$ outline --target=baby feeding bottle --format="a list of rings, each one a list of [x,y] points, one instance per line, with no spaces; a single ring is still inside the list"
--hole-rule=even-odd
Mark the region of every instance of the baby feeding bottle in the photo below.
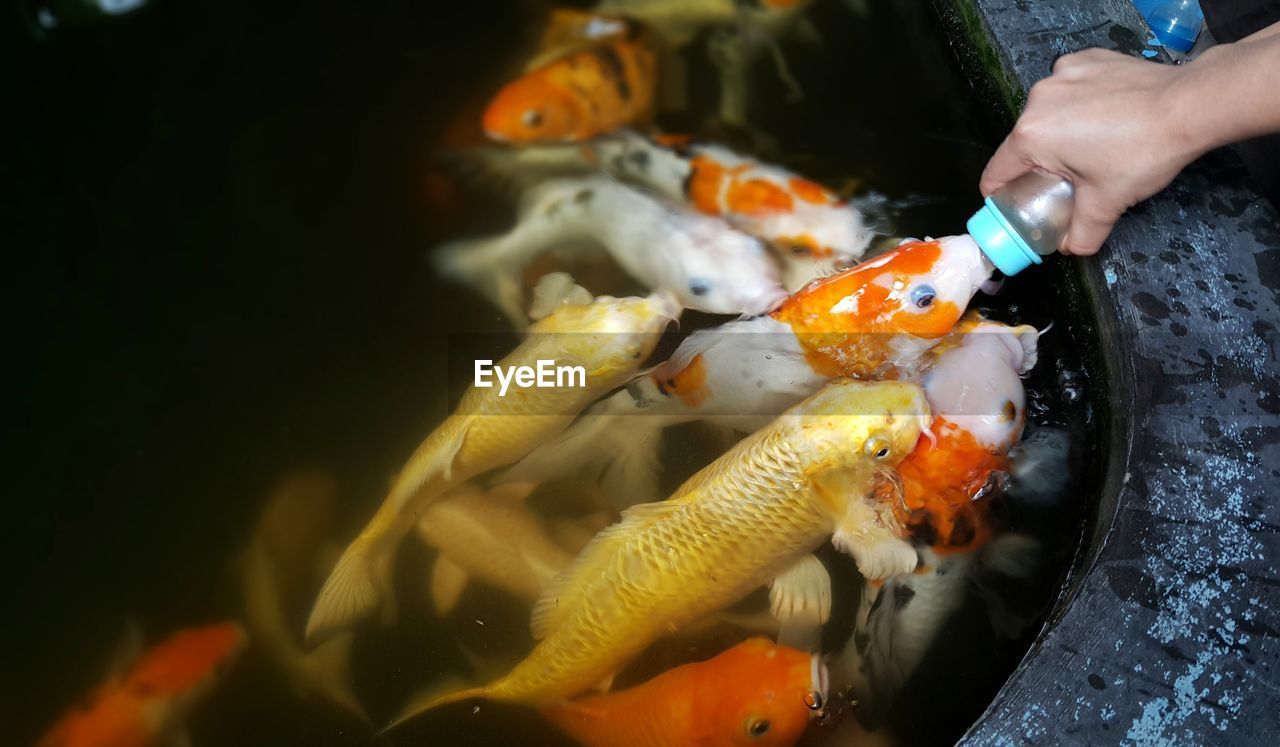
[[[967,222],[967,231],[994,266],[1008,277],[1034,264],[1041,264],[1041,256],[1057,252],[1069,226],[1073,207],[1073,185],[1061,177],[1034,169],[1006,184],[985,200],[984,205]]]

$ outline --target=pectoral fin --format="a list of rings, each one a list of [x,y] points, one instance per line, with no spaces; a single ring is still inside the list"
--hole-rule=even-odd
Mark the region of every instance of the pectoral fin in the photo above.
[[[774,579],[770,586],[770,600],[773,613],[780,623],[779,642],[799,649],[812,649],[820,642],[821,626],[829,619],[831,610],[831,584],[829,574],[819,560],[812,555],[806,555]]]
[[[469,577],[465,571],[443,554],[439,554],[433,566],[430,584],[430,594],[433,607],[437,615],[441,617],[448,616],[456,606],[469,581]]]

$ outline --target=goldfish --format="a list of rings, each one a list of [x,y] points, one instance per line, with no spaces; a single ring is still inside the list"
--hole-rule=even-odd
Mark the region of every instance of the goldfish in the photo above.
[[[654,640],[736,602],[803,559],[829,537],[869,572],[890,572],[916,562],[899,554],[898,528],[891,512],[870,498],[881,475],[910,451],[930,415],[920,387],[904,382],[863,382],[836,380],[744,440],[685,482],[665,501],[634,506],[623,513],[620,521],[602,531],[554,581],[534,608],[530,626],[538,645],[511,672],[488,685],[412,703],[397,722],[439,705],[473,697],[543,706],[607,681]]]
[[[147,650],[122,672],[110,677],[70,711],[37,743],[37,747],[143,747],[181,742],[185,739],[184,723],[188,715],[208,693],[237,658],[247,643],[246,632],[236,623],[227,622],[181,630]]]
[[[522,198],[516,226],[508,233],[488,239],[456,241],[435,252],[435,264],[444,275],[465,280],[475,286],[519,326],[524,320],[521,280],[523,270],[532,258],[551,249],[565,249],[582,244],[602,246],[624,271],[650,289],[671,291],[685,307],[716,314],[754,315],[768,311],[787,297],[778,280],[778,271],[760,241],[737,231],[720,219],[695,213],[603,176],[551,180],[535,187]]]
[[[756,745],[793,746],[812,718],[821,714],[826,696],[826,671],[820,657],[755,636],[708,660],[676,667],[632,689],[539,708],[541,715],[585,747],[662,747]]]
[[[452,610],[469,581],[473,577],[531,603],[540,597],[545,586],[571,562],[580,545],[571,552],[552,535],[553,528],[522,504],[522,500],[536,485],[503,485],[488,491],[469,483],[424,510],[416,526],[418,538],[439,552],[433,566],[430,587],[432,603],[437,613],[443,615]],[[589,516],[575,522],[586,527],[603,528],[598,516]]]
[[[475,148],[455,151],[443,159],[471,178],[510,189],[514,184],[599,170],[707,214],[719,216],[738,229],[770,244],[782,264],[784,288],[793,292],[811,280],[847,267],[862,257],[874,237],[860,210],[822,185],[786,169],[741,154],[724,147],[695,142],[663,143],[629,129],[575,146],[548,146],[521,149]]]
[[[269,497],[243,560],[243,587],[245,619],[255,642],[301,697],[318,696],[333,703],[362,720],[367,720],[363,707],[352,691],[350,680],[350,652],[354,636],[350,634],[334,637],[311,651],[303,650],[300,625],[294,628],[300,594],[310,595],[330,570],[340,548],[332,542],[331,536],[337,489],[331,475],[311,469],[285,477]]]
[[[745,432],[757,428],[770,417],[816,391],[833,377],[875,378],[919,376],[929,350],[944,340],[993,268],[968,236],[907,243],[841,273],[811,282],[769,315],[697,331],[682,341],[670,359],[595,406],[561,436],[539,448],[502,476],[503,480],[540,482],[568,474],[593,479],[625,503],[651,499],[662,429],[678,423],[700,421]]]
[[[505,143],[524,144],[539,142],[578,142],[649,118],[652,114],[657,72],[654,52],[649,42],[640,35],[606,37],[576,48],[529,71],[502,87],[489,103],[482,116],[482,127],[488,138]]]
[[[668,293],[660,292],[644,298],[597,297],[589,304],[563,304],[532,326],[529,336],[498,365],[507,370],[549,359],[560,366],[580,366],[585,372],[584,385],[543,388],[517,388],[500,395],[497,387],[469,387],[455,411],[425,439],[405,464],[373,518],[343,553],[318,595],[307,625],[307,640],[316,641],[349,629],[358,620],[373,613],[380,604],[390,604],[391,557],[400,539],[411,530],[418,515],[449,490],[482,473],[514,462],[567,427],[577,414],[598,397],[629,379],[654,349],[668,323],[678,316],[678,306]]]

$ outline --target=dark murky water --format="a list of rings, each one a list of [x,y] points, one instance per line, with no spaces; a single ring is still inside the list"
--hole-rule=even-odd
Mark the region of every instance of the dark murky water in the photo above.
[[[433,145],[465,105],[482,98],[515,68],[538,10],[523,5],[378,1],[287,10],[231,0],[217,3],[162,2],[114,23],[62,27],[36,40],[29,25],[11,17],[7,31],[18,129],[5,157],[3,210],[12,304],[6,442],[8,493],[4,554],[6,662],[0,720],[19,744],[30,741],[99,678],[125,620],[135,620],[154,639],[177,627],[241,614],[235,555],[245,546],[267,493],[283,474],[320,465],[340,481],[344,536],[363,522],[409,450],[442,418],[465,376],[463,356],[447,354],[451,332],[505,330],[503,322],[473,295],[435,279],[423,259],[426,248],[461,231],[488,230],[503,208],[468,205],[465,216],[431,211],[425,175]],[[777,142],[773,157],[832,185],[848,180],[905,203],[892,217],[897,235],[954,234],[977,202],[976,179],[995,141],[927,8],[880,2],[864,17],[831,0],[812,11],[823,44],[784,47],[806,99],[792,104],[766,61],[759,66],[753,123]],[[1000,319],[1054,327],[1029,384],[1031,422],[1070,429],[1083,475],[1056,511],[1007,515],[1010,528],[1034,528],[1060,541],[1021,605],[1041,609],[1051,601],[1079,531],[1080,505],[1090,497],[1098,427],[1075,348],[1085,326],[1067,317],[1048,271],[1028,271],[996,298],[979,298]],[[455,642],[501,664],[528,651],[527,606],[474,588],[453,617],[441,623],[410,599],[394,632],[361,635],[353,664],[357,690],[379,724],[422,685],[470,671]],[[930,703],[927,714],[903,706],[889,717],[907,743],[953,742],[981,711],[1025,650],[1036,626],[1019,640],[998,642],[979,625],[961,622],[949,628],[902,701]],[[369,731],[328,706],[301,702],[253,650],[191,723],[195,744],[368,744]],[[550,730],[521,709],[484,705],[479,716],[458,708],[424,719],[393,738],[398,742],[562,744]],[[709,102],[678,125],[701,122],[712,112],[713,80],[695,46],[695,101]],[[409,547],[400,557],[400,581],[422,583],[427,555]],[[859,584],[828,557],[837,580],[836,607],[851,609]],[[828,642],[843,644],[849,625],[838,612]],[[688,456],[668,463],[674,473],[701,466]]]

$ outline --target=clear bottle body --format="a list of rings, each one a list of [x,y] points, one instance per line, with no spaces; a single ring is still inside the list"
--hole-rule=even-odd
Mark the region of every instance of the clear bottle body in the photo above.
[[[1040,257],[1058,252],[1069,228],[1074,202],[1074,190],[1071,182],[1047,172],[1032,170],[1011,181],[986,199],[983,207],[971,217],[968,223],[969,232],[992,263],[1007,275],[1012,275],[1031,265],[1041,263]]]

